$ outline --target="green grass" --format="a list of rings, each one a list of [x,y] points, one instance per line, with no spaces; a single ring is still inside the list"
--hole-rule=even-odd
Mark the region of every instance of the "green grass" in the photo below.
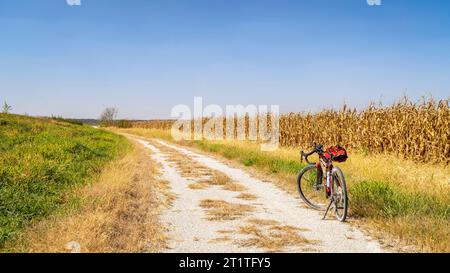
[[[272,153],[262,152],[262,151],[234,146],[230,146],[222,143],[216,143],[204,141],[191,141],[189,144],[205,151],[222,155],[227,159],[236,160],[248,167],[252,166],[258,168],[264,169],[273,174],[298,174],[301,169],[307,165],[300,163],[300,160],[295,160],[283,158]]]
[[[386,182],[368,181],[361,181],[352,185],[350,192],[352,199],[353,210],[361,216],[372,217],[383,217],[387,218],[400,217],[411,215],[423,217],[432,217],[440,219],[444,219],[450,221],[450,207],[448,198],[439,198],[423,193],[405,191],[397,187]]]
[[[34,220],[38,220],[50,215],[63,206],[74,200],[69,194],[71,190],[92,181],[105,164],[127,151],[130,146],[125,138],[106,131],[95,129],[89,126],[66,122],[61,119],[43,119],[12,115],[0,114],[0,248],[10,239],[16,235]]]

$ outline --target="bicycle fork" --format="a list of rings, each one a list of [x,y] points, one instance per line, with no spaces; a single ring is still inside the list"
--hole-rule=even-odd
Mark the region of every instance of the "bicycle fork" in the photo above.
[[[326,172],[326,178],[325,189],[326,199],[330,198],[330,202],[327,207],[326,211],[323,217],[323,220],[325,220],[328,213],[331,207],[335,200],[334,199],[333,189],[332,184],[333,182],[332,165],[327,163]],[[316,185],[317,188],[321,186],[323,186],[323,175],[324,169],[322,169],[322,165],[319,163],[317,163],[316,166],[318,170],[317,174]]]
[[[328,213],[331,207],[331,205],[335,202],[334,197],[332,183],[334,182],[333,179],[332,171],[331,170],[327,170],[326,183],[326,193],[327,197],[330,197],[330,202],[327,208],[323,217],[323,220],[325,220]]]

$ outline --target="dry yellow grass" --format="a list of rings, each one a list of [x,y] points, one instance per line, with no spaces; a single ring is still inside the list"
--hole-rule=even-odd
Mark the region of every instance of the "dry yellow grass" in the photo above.
[[[240,226],[238,230],[221,230],[217,232],[224,235],[211,240],[211,242],[219,243],[228,241],[232,241],[235,243],[245,247],[256,247],[272,252],[279,252],[286,249],[286,247],[295,246],[297,247],[316,243],[316,241],[312,241],[305,238],[298,232],[306,230],[291,226],[283,225],[277,221],[270,219],[265,219],[253,218],[246,221],[247,224]],[[229,236],[234,233],[238,233],[247,236],[243,239]]]
[[[228,242],[234,240],[230,237],[228,236],[225,236],[216,238],[210,240],[211,243],[219,243]]]
[[[209,183],[212,185],[223,186],[232,183],[232,181],[228,176],[223,173],[217,171],[213,171],[212,177]]]
[[[202,190],[207,189],[210,185],[209,183],[202,181],[198,182],[197,182],[189,184],[188,187],[189,188],[193,190]]]
[[[189,188],[193,190],[203,190],[213,185],[217,185],[212,182],[215,179],[207,179],[203,180],[200,180],[200,181],[189,184],[188,187]],[[247,190],[248,189],[244,186],[238,183],[234,182],[230,182],[225,184],[220,184],[223,190],[231,191],[235,192],[239,192]],[[240,198],[243,199],[245,198]]]
[[[260,219],[252,219],[249,224],[240,227],[238,232],[245,235],[249,236],[249,238],[238,241],[243,246],[252,246],[265,249],[272,252],[279,252],[290,246],[297,246],[315,243],[298,234],[301,229],[295,227],[282,225],[276,221]]]
[[[234,232],[231,230],[218,230],[217,233],[224,234],[231,234]]]
[[[242,193],[237,196],[236,197],[236,198],[244,200],[252,201],[257,199],[258,198],[254,195],[249,193]]]
[[[218,171],[212,170],[211,171],[211,178],[205,180],[204,182],[208,183],[209,185],[220,186],[225,190],[238,192],[247,190],[247,188],[243,185],[239,183],[235,182],[229,177],[223,173]]]
[[[262,219],[254,218],[247,221],[248,223],[253,224],[259,226],[270,226],[279,225],[279,222],[274,220],[266,219]]]
[[[254,211],[254,207],[248,205],[231,203],[221,200],[206,199],[201,201],[200,206],[201,207],[207,210],[206,214],[208,215],[207,219],[211,221],[217,221],[234,220],[240,217],[244,216],[250,212]]]
[[[402,251],[411,252],[423,252],[434,253],[436,252],[449,253],[450,249],[450,222],[446,219],[435,220],[435,219],[417,216],[406,216],[388,220],[380,219],[374,219],[364,223],[364,226],[370,228],[372,236],[376,237],[388,244],[395,246],[399,246],[395,244],[401,242],[406,248]],[[387,237],[383,230],[389,230],[391,234],[396,235]],[[407,246],[413,246],[412,249]]]
[[[68,214],[58,215],[35,224],[26,230],[23,235],[12,243],[10,248],[19,252],[68,252],[67,245],[70,241],[79,243],[81,252],[159,252],[165,245],[164,228],[159,221],[159,214],[161,210],[169,205],[173,197],[169,194],[167,183],[155,179],[156,167],[149,159],[148,152],[136,144],[133,152],[121,159],[109,165],[102,173],[96,182],[75,192],[83,201],[83,205],[78,209]]]
[[[194,162],[187,157],[179,153],[173,152],[169,152],[171,153],[164,152],[169,155],[168,160],[175,165],[176,169],[184,176],[188,178],[196,178],[200,176],[207,175],[209,170],[202,165],[198,163]]]
[[[224,190],[238,192],[246,191],[247,189],[248,188],[243,185],[238,183],[232,182],[234,183],[231,183],[227,184],[222,187]]]
[[[209,176],[187,186],[191,189],[198,190],[202,190],[207,188],[210,186],[219,186],[224,190],[228,191],[239,192],[246,191],[247,187],[239,183],[232,181],[229,177],[224,174],[220,172],[211,170]]]

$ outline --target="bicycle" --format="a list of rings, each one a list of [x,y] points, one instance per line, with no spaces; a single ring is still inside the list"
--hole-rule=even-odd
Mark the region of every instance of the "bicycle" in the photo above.
[[[344,148],[337,146],[331,147],[324,151],[323,146],[315,143],[312,151],[308,153],[301,152],[301,161],[305,160],[309,164],[299,174],[297,180],[298,191],[303,201],[311,208],[325,212],[323,218],[324,220],[332,207],[334,209],[336,218],[343,223],[346,220],[348,211],[348,198],[346,185],[344,175],[340,168],[333,166],[333,162],[344,162],[347,158],[347,153]],[[316,163],[311,163],[307,158],[316,153],[319,155],[319,161]]]

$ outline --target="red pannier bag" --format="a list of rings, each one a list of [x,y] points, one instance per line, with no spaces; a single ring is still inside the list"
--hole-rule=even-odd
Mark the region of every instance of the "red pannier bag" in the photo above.
[[[329,160],[331,159],[332,161],[339,162],[344,162],[346,161],[348,157],[346,149],[338,145],[337,145],[335,146],[334,146],[327,148],[324,154],[325,158],[326,158]]]

